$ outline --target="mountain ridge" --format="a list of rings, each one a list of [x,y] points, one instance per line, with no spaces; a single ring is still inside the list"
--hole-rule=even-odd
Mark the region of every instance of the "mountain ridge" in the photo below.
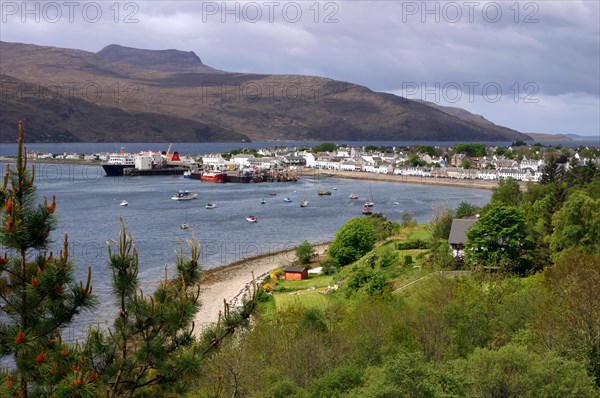
[[[49,127],[39,137],[49,141],[67,136],[74,140],[106,141],[116,126],[108,120],[98,124],[98,118],[88,112],[97,112],[106,118],[118,114],[117,120],[126,124],[129,114],[133,125],[147,129],[150,140],[153,123],[159,123],[162,139],[175,142],[190,140],[190,131],[206,128],[209,133],[201,137],[217,141],[243,139],[256,141],[287,140],[308,140],[397,141],[401,140],[472,141],[504,141],[530,139],[526,135],[505,127],[473,122],[424,104],[386,93],[379,93],[359,85],[316,76],[251,74],[219,71],[205,64],[195,53],[176,50],[142,50],[111,44],[96,53],[27,44],[0,42],[0,74],[7,83],[3,85],[2,105],[6,104],[0,123],[2,141],[14,140],[13,124],[20,118],[29,118],[38,129],[46,123]],[[44,93],[53,91],[62,93],[61,106],[74,101],[81,117],[67,120],[50,112]],[[143,130],[131,135],[121,135],[121,140],[131,141],[143,138]],[[158,119],[162,117],[174,124],[172,131]],[[37,93],[22,92],[37,86]],[[96,131],[96,135],[84,134],[88,130]],[[34,102],[31,97],[44,97]],[[144,117],[152,123],[143,123]]]

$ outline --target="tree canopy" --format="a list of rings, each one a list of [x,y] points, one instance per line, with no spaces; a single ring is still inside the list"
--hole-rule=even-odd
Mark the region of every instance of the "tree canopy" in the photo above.
[[[458,144],[454,145],[452,149],[454,153],[461,153],[466,154],[471,157],[481,157],[485,156],[486,149],[484,144],[477,144],[473,143],[471,144]]]
[[[335,143],[329,142],[325,142],[313,147],[313,151],[316,152],[331,152],[336,151],[338,147]]]
[[[296,249],[296,257],[297,255],[299,261],[303,264],[308,264],[315,255],[316,253],[313,246],[307,241],[305,241],[299,245]]]
[[[570,195],[560,210],[556,212],[552,218],[552,222],[554,229],[553,233],[550,239],[550,245],[554,252],[559,252],[568,249],[577,247],[586,252],[591,252],[600,250],[600,199],[595,200],[582,191],[577,191]]]
[[[375,231],[369,218],[355,218],[344,224],[336,234],[335,239],[329,247],[329,255],[340,265],[347,265],[357,260],[370,250],[375,242]]]
[[[524,215],[521,210],[515,207],[498,204],[492,204],[489,210],[467,231],[468,239],[465,246],[466,258],[476,264],[498,266],[508,271],[525,272],[530,265],[527,251],[532,248],[532,242],[529,238]]]
[[[491,200],[492,203],[499,203],[503,204],[507,206],[516,206],[520,205],[523,201],[523,195],[521,191],[520,184],[515,180],[511,178],[499,181],[497,187],[494,188]]]

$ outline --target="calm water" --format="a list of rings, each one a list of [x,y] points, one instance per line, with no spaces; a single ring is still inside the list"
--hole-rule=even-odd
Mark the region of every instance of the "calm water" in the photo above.
[[[374,211],[383,213],[388,219],[399,221],[402,211],[410,211],[419,222],[427,222],[431,215],[432,206],[443,204],[454,207],[463,199],[482,206],[489,201],[492,192],[484,190],[384,183],[328,178],[304,177],[296,183],[224,184],[211,184],[176,176],[152,177],[106,177],[99,166],[39,164],[36,169],[38,194],[57,197],[58,226],[53,235],[53,250],[58,253],[64,232],[69,232],[71,258],[77,266],[78,279],[84,278],[87,267],[92,266],[94,292],[100,296],[101,303],[94,314],[85,315],[77,322],[81,325],[96,321],[105,324],[114,317],[114,307],[110,292],[110,274],[106,266],[107,256],[106,241],[117,238],[120,227],[119,216],[124,218],[128,232],[132,234],[139,252],[142,286],[148,294],[164,274],[164,265],[174,263],[177,238],[184,240],[194,232],[202,246],[202,264],[207,269],[234,262],[244,258],[265,254],[295,246],[305,240],[315,243],[331,240],[339,228],[350,218],[361,217],[362,203],[372,195],[375,205]],[[184,202],[173,201],[170,197],[180,189],[189,189],[199,194],[198,199]],[[252,224],[244,220],[247,214],[258,215],[259,223]],[[332,196],[317,196],[318,189],[332,190]],[[309,207],[300,209],[299,204],[305,196],[309,201]],[[187,220],[192,227],[188,230],[180,230],[179,225]],[[209,202],[217,202],[218,208],[209,210],[204,207]],[[359,194],[360,200],[349,200],[350,193]],[[130,206],[120,207],[121,200],[127,200]],[[293,203],[283,201],[284,196],[292,197]],[[263,205],[259,203],[263,198],[268,202]],[[268,192],[276,192],[277,196],[270,196]]]

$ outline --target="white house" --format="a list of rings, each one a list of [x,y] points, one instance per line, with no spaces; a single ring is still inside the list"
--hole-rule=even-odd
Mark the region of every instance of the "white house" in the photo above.
[[[338,159],[333,158],[329,157],[319,157],[315,162],[315,168],[334,170],[340,170],[341,164],[342,162]]]
[[[498,175],[497,170],[493,169],[481,169],[483,170],[478,170],[477,173],[476,177],[477,179],[488,180],[496,180],[498,179]]]
[[[381,165],[377,168],[377,172],[381,174],[392,174],[394,170],[393,166],[390,164],[383,164],[385,165]]]
[[[358,171],[362,169],[362,165],[360,163],[353,161],[342,161],[340,164],[340,170],[349,171]]]
[[[303,151],[298,153],[298,156],[302,156],[305,160],[305,163],[306,167],[314,167],[315,161],[316,159],[313,153],[307,151]]]
[[[536,171],[543,169],[544,165],[544,161],[542,160],[529,160],[525,159],[520,162],[519,167],[521,169],[529,168],[535,172]]]
[[[210,166],[214,169],[222,169],[226,166],[226,161],[219,152],[216,154],[207,154],[202,156],[202,163],[205,165]]]
[[[343,158],[349,158],[350,156],[350,154],[348,150],[346,149],[338,149],[337,154],[336,152],[336,157]]]
[[[241,168],[242,167],[246,167],[250,165],[250,164],[249,160],[254,159],[255,159],[254,155],[248,154],[236,154],[231,157],[230,161]]]

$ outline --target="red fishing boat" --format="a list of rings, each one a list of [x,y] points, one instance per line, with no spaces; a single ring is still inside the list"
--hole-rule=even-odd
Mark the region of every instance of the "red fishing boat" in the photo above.
[[[201,175],[200,179],[202,182],[219,183],[225,183],[226,181],[226,173],[218,172],[206,172]]]

